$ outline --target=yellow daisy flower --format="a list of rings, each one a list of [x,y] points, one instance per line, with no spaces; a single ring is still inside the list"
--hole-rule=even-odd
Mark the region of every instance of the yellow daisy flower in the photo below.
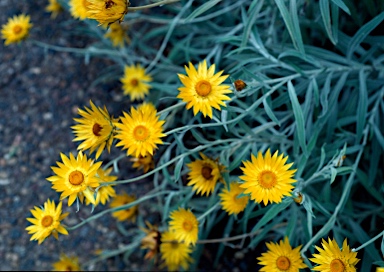
[[[70,0],[69,2],[70,12],[73,17],[80,20],[85,20],[87,17],[87,13],[89,4],[87,0]]]
[[[384,267],[377,267],[376,270],[376,272],[384,272]]]
[[[358,252],[352,252],[349,248],[346,238],[343,243],[342,249],[341,251],[335,239],[332,240],[328,237],[328,243],[322,238],[322,243],[323,249],[317,246],[314,247],[319,251],[319,254],[313,254],[313,258],[308,259],[317,264],[312,270],[316,271],[329,272],[355,272],[356,270],[355,265],[360,261],[356,257]]]
[[[133,222],[137,221],[136,220],[136,215],[138,211],[138,207],[137,206],[133,206],[133,207],[126,209],[113,212],[112,215],[114,217],[119,221],[131,220]],[[116,195],[111,202],[110,205],[111,208],[120,207],[120,206],[128,204],[136,200],[137,199],[133,196],[128,195],[127,193],[124,193],[120,195]]]
[[[221,200],[221,204],[223,208],[229,215],[234,214],[238,214],[244,210],[248,204],[249,198],[248,196],[243,196],[239,197],[240,194],[244,193],[244,191],[237,182],[231,182],[229,186],[229,191],[227,188],[223,188],[221,193],[219,195]]]
[[[114,47],[123,47],[125,42],[129,44],[130,40],[127,34],[128,29],[127,25],[124,25],[118,22],[114,22],[116,23],[111,24],[104,37],[110,39]]]
[[[47,12],[51,12],[51,16],[52,18],[56,18],[56,17],[63,9],[63,8],[57,0],[48,0],[49,2],[45,9]]]
[[[52,182],[52,188],[58,192],[62,192],[60,199],[63,199],[69,196],[68,205],[71,206],[78,196],[81,202],[85,196],[91,203],[95,205],[94,188],[99,186],[99,181],[96,175],[97,171],[103,162],[95,162],[91,159],[87,160],[87,157],[80,151],[76,158],[75,158],[71,152],[69,158],[62,153],[60,154],[63,163],[57,162],[58,167],[50,167],[56,175],[47,178],[48,181]]]
[[[4,43],[6,46],[12,43],[16,43],[21,41],[27,37],[29,33],[30,28],[33,26],[30,22],[30,17],[31,16],[22,14],[18,16],[15,15],[13,18],[8,18],[8,22],[2,26],[1,32],[2,36],[2,39],[6,39]]]
[[[112,186],[115,186],[113,185],[106,185],[108,186],[104,186],[100,187],[97,192],[95,187],[94,190],[96,191],[95,205],[95,206],[99,204],[100,203],[104,206],[108,200],[109,201],[110,196],[111,197],[115,197],[116,193]],[[105,170],[101,168],[98,169],[96,177],[98,178],[100,183],[105,183],[112,182],[116,180],[117,180],[117,176],[110,176],[111,170],[112,172],[112,167],[109,168]],[[86,204],[88,205],[92,203],[87,199],[86,198]]]
[[[126,13],[128,12],[129,0],[87,0],[89,4],[88,7],[87,16],[88,18],[97,20],[99,23],[99,25],[109,25],[117,21],[122,22]]]
[[[58,232],[64,235],[68,235],[68,232],[60,222],[62,220],[67,217],[69,213],[62,214],[62,202],[59,202],[56,208],[55,202],[48,200],[44,203],[44,207],[40,208],[36,207],[30,210],[34,218],[27,218],[28,221],[34,225],[32,225],[27,227],[28,234],[33,234],[30,240],[37,240],[39,245],[48,237],[52,234],[58,240]]]
[[[76,257],[70,257],[64,254],[61,254],[58,262],[53,263],[53,271],[81,271],[81,269],[78,258]]]
[[[113,140],[113,136],[115,127],[113,118],[109,115],[108,111],[104,105],[104,109],[97,107],[90,100],[91,109],[84,106],[85,110],[78,109],[79,114],[83,118],[74,118],[74,121],[78,123],[77,125],[71,127],[76,137],[73,141],[83,141],[76,149],[84,151],[90,148],[90,154],[97,150],[95,158],[98,159],[106,146],[109,153]]]
[[[186,165],[190,171],[188,174],[188,178],[189,182],[186,186],[193,186],[193,190],[202,195],[206,194],[207,196],[212,193],[218,180],[222,180],[221,172],[225,171],[225,167],[221,165],[216,161],[209,158],[202,153],[199,153],[203,160],[196,160]]]
[[[256,259],[259,260],[259,264],[264,266],[259,271],[274,272],[297,272],[301,269],[308,267],[303,261],[300,254],[301,245],[293,249],[292,248],[289,242],[288,237],[285,237],[284,240],[280,240],[279,244],[271,242],[272,243],[266,243],[268,250],[266,253],[262,253],[262,256]]]
[[[153,158],[153,156],[149,154],[145,155],[147,156],[140,156],[136,158],[136,157],[131,158],[130,161],[134,163],[133,164],[132,167],[138,169],[138,170],[142,169],[144,173],[146,173],[150,170],[154,169],[155,165]]]
[[[295,187],[290,184],[297,182],[292,177],[296,170],[288,170],[294,163],[285,164],[289,156],[283,157],[282,153],[279,157],[277,150],[271,158],[270,148],[268,149],[264,158],[261,152],[259,152],[257,158],[252,154],[251,158],[253,162],[247,161],[243,162],[245,167],[240,167],[243,171],[244,175],[239,177],[246,182],[239,186],[246,189],[244,193],[246,194],[251,193],[251,199],[259,203],[263,202],[265,206],[269,202],[273,203],[280,203],[284,196],[290,196],[293,188]]]
[[[169,223],[169,230],[175,232],[175,236],[178,241],[194,245],[198,239],[198,222],[195,216],[190,210],[186,210],[182,208],[179,208],[179,210],[172,211],[170,215],[171,220]]]
[[[162,127],[165,121],[160,121],[156,111],[145,111],[145,112],[137,110],[132,107],[130,115],[123,111],[124,116],[121,119],[122,123],[117,123],[116,125],[119,129],[115,138],[122,140],[115,146],[123,146],[123,149],[127,149],[127,155],[132,155],[136,157],[149,155],[153,155],[154,149],[156,149],[158,144],[163,144],[163,140],[159,139],[167,135],[162,133]]]
[[[189,264],[193,261],[190,255],[192,253],[192,249],[188,244],[178,242],[175,232],[167,231],[161,234],[161,240],[160,249],[161,257],[163,260],[169,271],[178,271],[181,266],[184,270],[188,270]]]
[[[124,72],[124,76],[120,79],[123,85],[122,87],[125,95],[129,95],[132,101],[143,99],[149,92],[151,86],[147,83],[152,81],[152,77],[146,73],[144,68],[139,64],[135,64],[137,65],[125,66]]]
[[[189,69],[186,65],[185,68],[187,75],[178,74],[179,79],[183,83],[183,87],[177,88],[180,92],[178,96],[182,101],[187,103],[186,108],[189,109],[193,107],[194,116],[200,111],[206,117],[207,114],[212,119],[212,107],[221,110],[220,105],[225,107],[226,105],[223,101],[231,99],[224,94],[231,93],[230,86],[222,84],[229,75],[221,76],[223,70],[215,74],[215,64],[207,68],[206,59],[203,62],[199,63],[197,71],[191,62],[189,65]]]

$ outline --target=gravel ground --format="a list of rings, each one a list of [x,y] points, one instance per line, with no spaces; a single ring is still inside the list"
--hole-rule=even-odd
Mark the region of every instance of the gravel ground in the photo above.
[[[94,251],[98,249],[116,249],[120,246],[129,242],[118,231],[114,219],[109,214],[72,232],[67,236],[59,236],[59,242],[52,237],[45,240],[42,245],[29,241],[30,235],[24,230],[29,224],[25,218],[31,217],[30,210],[35,206],[40,206],[49,198],[58,201],[59,195],[51,189],[51,185],[45,178],[53,174],[50,168],[60,159],[59,153],[76,152],[76,144],[72,142],[73,136],[70,127],[79,107],[89,106],[90,98],[97,105],[107,105],[110,113],[117,117],[123,108],[130,104],[122,97],[119,83],[106,84],[90,87],[93,81],[100,75],[103,68],[113,65],[111,61],[104,59],[91,59],[87,66],[83,57],[68,53],[48,51],[31,43],[31,39],[61,46],[82,48],[94,42],[91,38],[77,36],[71,31],[75,22],[67,24],[59,23],[71,19],[68,13],[61,14],[55,19],[50,18],[50,14],[44,11],[47,0],[22,1],[12,0],[0,0],[0,25],[6,24],[9,17],[23,13],[29,14],[34,25],[29,40],[19,45],[4,46],[2,40],[0,44],[0,222],[0,270],[50,270],[52,263],[58,260],[60,253],[78,256],[81,262],[88,261],[94,257]],[[74,225],[90,214],[90,207],[82,208],[78,214],[75,206],[69,208],[64,204],[64,210],[72,213],[64,222],[68,225]],[[86,267],[90,270],[125,270],[118,257]],[[123,169],[119,177],[126,177],[129,165],[128,159],[123,159],[120,165]],[[101,158],[105,161],[123,153],[114,147],[111,155],[103,154]],[[146,269],[144,264],[132,262],[128,270]],[[135,185],[125,188],[139,194],[144,191]]]

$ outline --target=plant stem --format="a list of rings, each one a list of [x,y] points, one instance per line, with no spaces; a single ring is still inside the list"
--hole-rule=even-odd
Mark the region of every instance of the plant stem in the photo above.
[[[377,235],[373,238],[368,241],[360,246],[361,247],[355,248],[354,248],[350,251],[355,252],[356,252],[367,246],[379,238],[384,235],[384,231],[383,231]]]
[[[147,5],[135,7],[128,7],[128,11],[136,11],[151,8],[167,4],[176,3],[174,2],[178,2],[181,0],[164,0],[159,2]]]

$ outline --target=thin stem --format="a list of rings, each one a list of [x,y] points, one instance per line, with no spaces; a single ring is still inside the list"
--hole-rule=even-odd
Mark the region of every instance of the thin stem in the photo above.
[[[161,116],[163,114],[178,108],[185,105],[187,103],[183,102],[180,102],[176,104],[168,107],[157,113],[157,115]]]
[[[167,4],[176,3],[174,2],[178,2],[181,0],[164,0],[159,2],[147,5],[135,7],[128,7],[128,11],[136,11],[151,8]]]
[[[203,214],[196,219],[200,222],[203,218],[209,214],[214,210],[220,205],[220,202],[219,202],[214,205],[208,210]]]
[[[355,248],[354,249],[353,247],[352,252],[356,252],[367,246],[372,243],[379,238],[384,235],[384,231],[383,231],[377,235],[373,238],[368,241],[360,246],[361,247]]]

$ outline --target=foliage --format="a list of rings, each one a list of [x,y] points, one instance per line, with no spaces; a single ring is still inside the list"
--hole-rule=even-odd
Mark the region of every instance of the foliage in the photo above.
[[[107,57],[115,61],[116,65],[105,69],[103,76],[94,80],[95,87],[102,82],[116,82],[126,66],[141,64],[152,78],[151,89],[144,100],[157,106],[159,120],[165,120],[163,128],[166,135],[154,155],[155,167],[144,174],[137,173],[134,178],[116,181],[107,184],[127,184],[150,178],[155,189],[133,202],[92,215],[79,224],[68,228],[70,235],[76,235],[75,229],[108,213],[155,201],[160,221],[150,223],[158,226],[160,232],[167,231],[170,213],[180,208],[191,209],[199,222],[199,239],[191,254],[194,261],[188,269],[198,269],[206,244],[216,241],[212,267],[217,267],[225,249],[236,248],[243,252],[254,249],[256,259],[265,249],[265,242],[282,240],[286,235],[293,247],[303,245],[300,252],[309,268],[314,267],[308,259],[314,252],[314,245],[320,245],[321,238],[334,237],[340,246],[346,237],[351,248],[359,246],[357,257],[362,260],[355,266],[362,271],[372,271],[374,264],[381,265],[384,251],[382,239],[383,234],[384,200],[383,196],[384,136],[384,39],[382,35],[384,16],[384,5],[382,1],[324,0],[317,1],[299,0],[237,0],[182,0],[168,5],[133,11],[128,10],[123,23],[129,26],[128,34],[130,42],[116,48],[105,35],[106,29],[89,19],[77,23],[84,33],[99,40],[86,48],[63,48],[30,40],[45,48],[83,54],[86,61],[91,57]],[[267,149],[284,154],[297,170],[293,177],[297,180],[291,196],[278,203],[265,205],[251,200],[240,215],[229,215],[221,208],[219,193],[233,181],[241,182],[243,162],[260,152],[265,153]],[[185,104],[176,98],[181,84],[178,74],[185,74],[184,66],[191,62],[195,67],[204,60],[229,76],[225,83],[230,85],[233,92],[221,110],[214,110],[212,119],[185,109]],[[199,158],[199,151],[222,165],[222,179],[209,196],[198,196],[187,183],[188,170],[187,164]],[[102,254],[92,262],[123,253],[127,259],[139,247],[144,234],[137,226],[144,227],[145,217],[139,213],[131,237],[132,243],[121,249]],[[110,161],[116,172],[123,155]],[[240,79],[244,88],[238,91],[233,83]],[[68,1],[60,0],[61,4],[68,10]],[[132,8],[142,1],[132,1]]]

